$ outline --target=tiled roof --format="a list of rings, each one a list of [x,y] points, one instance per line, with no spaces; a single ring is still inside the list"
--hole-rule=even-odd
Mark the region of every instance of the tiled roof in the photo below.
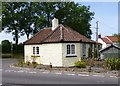
[[[118,42],[118,37],[114,36],[105,36],[108,38],[113,42]]]
[[[48,34],[53,30],[50,29],[44,29],[42,30],[37,33],[31,38],[24,42],[26,44],[37,44],[41,43],[41,42],[47,35]]]
[[[51,29],[43,29],[43,30],[39,32],[34,36],[30,39],[25,42],[25,44],[31,44],[42,43],[46,43],[61,42],[82,42],[95,43],[95,42],[84,36],[74,30],[72,30],[72,29],[68,27],[64,27],[64,26],[60,24],[56,29],[52,31]]]
[[[107,44],[111,44],[113,43],[106,38],[100,38]]]

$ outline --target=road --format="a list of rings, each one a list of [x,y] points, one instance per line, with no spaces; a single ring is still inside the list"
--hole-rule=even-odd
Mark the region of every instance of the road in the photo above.
[[[25,69],[17,68],[12,68],[8,66],[16,62],[16,60],[10,59],[3,59],[2,62],[2,69],[0,70],[2,73],[2,81],[3,85],[10,85],[14,86],[15,84],[19,85],[19,84],[23,85],[28,84],[116,84],[117,86],[118,82],[118,78],[116,77],[108,77],[100,76],[96,76],[90,75],[92,76],[77,74],[78,75],[72,74],[66,74],[56,73],[52,73],[48,71],[44,71],[40,72],[39,70],[30,69],[26,68]]]

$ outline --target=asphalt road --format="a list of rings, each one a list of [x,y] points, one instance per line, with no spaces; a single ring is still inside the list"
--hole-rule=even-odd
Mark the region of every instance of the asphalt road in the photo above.
[[[16,62],[16,60],[10,59],[3,59],[2,62],[2,70],[1,68],[0,72],[2,72],[2,84],[4,85],[8,85],[15,86],[13,85],[18,85],[22,86],[20,85],[31,84],[99,84],[103,85],[101,84],[106,84],[106,85],[107,86],[107,84],[115,84],[117,85],[118,83],[118,78],[116,77],[110,77],[94,76],[81,75],[69,74],[53,73],[48,72],[48,71],[41,72],[38,70],[30,69],[26,69],[12,68],[8,66]]]

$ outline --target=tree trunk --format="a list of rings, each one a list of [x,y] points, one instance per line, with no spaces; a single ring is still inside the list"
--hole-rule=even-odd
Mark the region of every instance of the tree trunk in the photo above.
[[[27,39],[29,39],[29,34],[25,34],[27,35]]]
[[[15,29],[15,44],[18,45],[18,31],[19,30]]]
[[[48,27],[50,27],[50,13],[48,11],[47,16]]]

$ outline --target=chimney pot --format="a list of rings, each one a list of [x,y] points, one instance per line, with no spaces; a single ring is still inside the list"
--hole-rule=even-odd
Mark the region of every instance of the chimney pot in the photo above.
[[[52,30],[53,30],[57,27],[59,23],[58,24],[58,19],[56,18],[55,17],[52,21]]]
[[[98,35],[98,38],[101,38],[101,35]]]

